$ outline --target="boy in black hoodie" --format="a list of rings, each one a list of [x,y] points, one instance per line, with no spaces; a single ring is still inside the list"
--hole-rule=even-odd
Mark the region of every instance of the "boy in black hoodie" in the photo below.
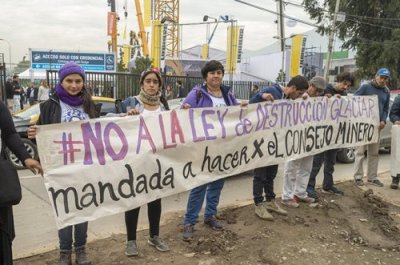
[[[324,162],[324,176],[322,188],[322,192],[327,193],[338,195],[343,195],[345,194],[334,186],[333,178],[334,166],[336,162],[336,158],[338,149],[331,149],[318,154],[314,156],[312,169],[309,180],[307,190],[308,196],[317,199],[318,195],[315,190],[316,176],[317,176],[322,165]],[[347,72],[343,72],[336,77],[336,83],[335,88],[332,84],[328,84],[325,90],[324,95],[330,97],[334,95],[343,96],[347,96],[347,90],[354,85],[354,77],[351,73]]]

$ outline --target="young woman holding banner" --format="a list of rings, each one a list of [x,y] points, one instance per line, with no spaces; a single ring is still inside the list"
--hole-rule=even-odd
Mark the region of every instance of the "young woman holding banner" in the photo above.
[[[84,70],[77,64],[70,62],[63,65],[59,72],[59,81],[56,88],[56,92],[47,100],[40,105],[40,115],[38,125],[42,125],[71,122],[71,121],[84,120],[98,117],[98,112],[89,92],[84,86],[85,76]],[[91,263],[87,256],[85,248],[87,236],[88,224],[89,223],[86,222],[63,228],[58,231],[60,248],[59,265],[69,265],[72,263],[71,258],[73,238],[73,229],[74,231],[74,243],[77,265],[90,265]],[[28,138],[35,138],[38,126],[34,125],[28,129]]]
[[[140,84],[140,91],[139,95],[127,98],[122,103],[122,110],[129,115],[134,115],[158,112],[164,111],[169,109],[167,102],[161,92],[162,83],[163,81],[160,73],[157,69],[151,68],[141,73]],[[169,251],[169,247],[164,241],[159,238],[159,230],[161,214],[161,198],[147,204],[148,210],[148,217],[150,229],[150,236],[148,240],[148,244],[155,247],[158,250],[162,252]],[[136,240],[136,233],[140,208],[139,207],[125,212],[125,221],[127,232],[127,242],[125,254],[128,256],[138,256],[138,250]]]
[[[197,86],[190,91],[182,105],[182,109],[208,107],[215,107],[239,105],[239,104],[235,97],[230,91],[230,87],[222,85],[224,73],[224,67],[220,62],[213,60],[206,63],[201,72],[204,80],[204,84],[200,86]],[[194,230],[194,226],[197,222],[198,216],[203,204],[204,199],[206,196],[206,206],[205,210],[204,223],[214,230],[219,230],[223,229],[223,225],[216,219],[217,209],[221,191],[224,185],[224,179],[220,179],[213,182],[205,184],[195,188],[190,192],[184,222],[184,226],[183,239],[188,241],[192,239]],[[247,102],[242,102],[241,106],[247,105]]]

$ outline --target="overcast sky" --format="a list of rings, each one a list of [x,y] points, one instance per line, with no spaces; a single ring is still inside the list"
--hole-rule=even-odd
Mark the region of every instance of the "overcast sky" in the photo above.
[[[108,39],[107,32],[107,13],[110,9],[107,4],[107,0],[0,0],[1,13],[0,18],[0,39],[5,39],[11,44],[12,64],[21,61],[23,56],[29,57],[29,48],[75,51],[95,51],[106,52]],[[229,15],[238,20],[238,25],[244,26],[244,49],[251,50],[259,49],[275,41],[272,37],[277,35],[276,16],[232,0],[180,0],[180,23],[201,22],[204,15],[208,15],[217,18],[221,15]],[[199,26],[183,26],[182,35],[182,49],[205,43],[206,37],[206,25]],[[121,18],[118,27],[121,36],[126,24],[128,30],[138,31],[137,20],[134,0],[128,0],[128,18],[124,19],[123,8],[124,0],[116,0],[118,12]],[[227,24],[220,24],[210,46],[226,50],[227,34]],[[311,22],[306,13],[299,7],[288,5],[285,11],[287,15]],[[250,3],[272,10],[276,12],[276,0],[244,0]],[[295,33],[301,33],[313,28],[298,22],[294,27],[286,27],[286,36]],[[0,41],[0,53],[5,53],[5,62],[9,63],[9,47],[5,41]],[[120,37],[119,44],[129,41]],[[287,0],[294,3],[301,3],[301,0]]]

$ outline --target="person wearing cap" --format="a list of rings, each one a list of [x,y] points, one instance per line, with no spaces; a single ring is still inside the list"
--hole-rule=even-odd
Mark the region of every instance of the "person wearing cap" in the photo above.
[[[309,178],[312,167],[313,159],[312,155],[300,159],[292,160],[287,161],[284,166],[284,183],[283,188],[282,199],[281,203],[286,206],[295,208],[299,207],[299,202],[307,203],[311,203],[315,202],[315,198],[309,197],[306,191]],[[323,95],[326,84],[325,79],[319,76],[315,76],[310,80],[309,85],[307,92],[304,93],[303,98],[305,99],[309,97],[315,97]]]
[[[341,190],[337,189],[334,185],[333,177],[334,167],[336,163],[336,159],[337,153],[339,149],[331,149],[320,153],[314,156],[313,161],[312,169],[310,175],[307,187],[307,192],[309,196],[315,199],[318,199],[318,195],[315,189],[316,182],[316,178],[321,168],[322,164],[324,164],[324,176],[322,186],[322,192],[331,194],[340,195],[345,195]],[[336,76],[336,82],[335,86],[328,84],[325,89],[323,95],[328,97],[335,96],[346,96],[348,89],[354,85],[354,75],[348,72],[344,72]]]
[[[169,108],[166,100],[161,92],[163,81],[159,69],[151,68],[143,72],[142,73],[140,79],[140,91],[138,95],[129,97],[122,102],[122,109],[123,113],[119,116],[144,114],[149,113],[157,113],[162,111],[169,110]],[[163,252],[169,251],[168,245],[159,237],[161,213],[161,199],[156,199],[156,200],[148,203],[147,205],[149,225],[149,233],[148,244]],[[125,253],[127,257],[139,255],[136,239],[138,220],[140,210],[140,206],[136,208],[125,212],[125,222],[127,233],[127,241]]]
[[[390,93],[389,89],[387,86],[390,76],[390,71],[386,68],[382,68],[377,71],[374,79],[370,82],[362,85],[353,95],[362,96],[377,95],[378,97],[379,116],[380,120],[379,127],[379,133],[385,126],[389,111]],[[356,148],[354,167],[354,180],[356,185],[361,186],[365,184],[362,179],[364,175],[363,162],[365,159],[365,151],[367,151],[367,182],[378,187],[383,187],[383,183],[378,178],[379,147],[379,134],[378,137],[378,142],[367,144]]]
[[[85,120],[98,117],[99,113],[95,110],[95,105],[89,92],[85,87],[84,83],[85,79],[85,71],[77,63],[69,62],[62,66],[58,73],[59,80],[57,84],[55,93],[47,100],[40,104],[40,115],[37,124],[28,128],[28,137],[32,139],[36,136],[38,125],[42,125],[64,123],[80,120]],[[76,225],[66,227],[58,230],[60,252],[58,265],[67,265],[71,264],[72,244],[74,242],[77,265],[90,265],[91,263],[87,255],[85,246],[87,240],[88,222],[84,222]],[[71,176],[72,179],[81,176]]]
[[[270,165],[254,169],[253,188],[253,196],[255,207],[255,213],[259,218],[271,221],[275,219],[270,212],[273,212],[282,215],[287,215],[287,211],[281,208],[275,199],[276,195],[274,192],[274,180],[277,174],[278,169],[278,165]],[[256,103],[283,99],[287,100],[300,98],[305,93],[309,86],[309,84],[306,78],[300,75],[299,75],[292,78],[283,89],[279,84],[274,84],[270,86],[264,87],[255,95],[250,99],[250,103]]]

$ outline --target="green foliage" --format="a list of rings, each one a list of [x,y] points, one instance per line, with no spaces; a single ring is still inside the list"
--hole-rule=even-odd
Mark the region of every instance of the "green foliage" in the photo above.
[[[357,76],[360,78],[371,78],[380,67],[387,67],[392,71],[391,87],[396,88],[400,69],[400,0],[365,0],[361,1],[347,0],[341,0],[339,11],[346,13],[346,18],[345,22],[337,22],[337,36],[344,41],[343,48],[350,49],[357,49],[356,62],[358,69]],[[311,18],[315,20],[321,25],[317,31],[323,35],[330,33],[332,23],[324,24],[324,17],[334,12],[336,0],[304,0],[303,3]],[[332,21],[332,16],[328,20]]]
[[[275,81],[278,82],[285,82],[286,78],[286,76],[285,72],[281,69],[280,70],[278,76]]]
[[[28,69],[30,68],[30,61],[26,60],[22,60],[24,61],[21,61],[14,67],[13,72],[15,73],[19,73],[23,72]]]
[[[137,57],[135,61],[135,67],[131,69],[131,72],[135,74],[139,74],[141,73],[152,66],[152,61],[148,56],[146,57]]]

